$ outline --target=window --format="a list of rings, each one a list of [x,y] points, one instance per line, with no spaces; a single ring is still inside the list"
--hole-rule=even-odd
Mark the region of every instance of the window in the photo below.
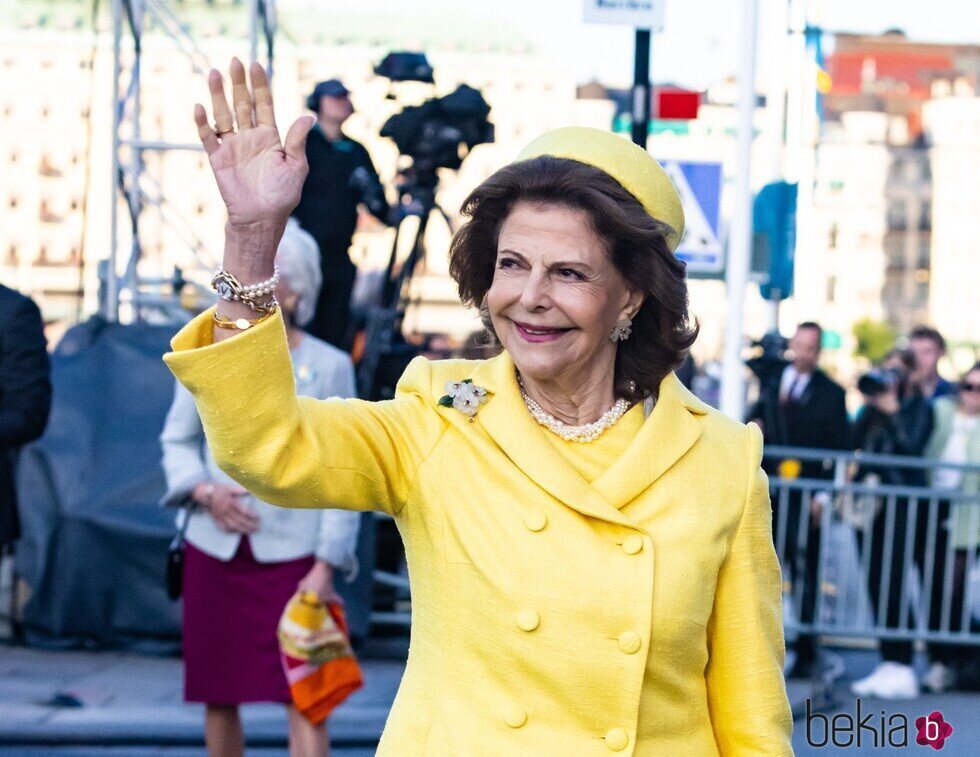
[[[63,175],[61,171],[56,167],[48,154],[43,154],[38,169],[40,176],[51,177],[59,177]]]
[[[888,202],[886,214],[887,228],[892,231],[903,231],[907,229],[907,217],[908,215],[906,202],[902,199],[893,199]]]
[[[64,219],[52,210],[48,199],[42,197],[39,210],[39,221],[43,223],[58,223]]]

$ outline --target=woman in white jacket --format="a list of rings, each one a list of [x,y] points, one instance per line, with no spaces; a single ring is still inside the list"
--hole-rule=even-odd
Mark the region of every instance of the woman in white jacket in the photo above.
[[[276,625],[287,600],[298,589],[314,590],[325,600],[335,599],[333,572],[340,568],[351,581],[358,570],[355,554],[360,514],[351,511],[274,508],[245,491],[214,464],[191,394],[178,383],[161,438],[168,491],[163,504],[170,506],[190,505],[186,534],[183,631],[185,668],[185,700],[206,704],[205,735],[210,755],[242,755],[244,741],[237,705],[259,701],[284,702],[289,713],[291,751],[301,754],[326,754],[328,741],[325,727],[314,728],[293,708],[279,658]],[[317,243],[291,219],[275,257],[282,278],[275,294],[287,319],[287,332],[297,393],[319,399],[355,396],[353,368],[348,354],[300,330],[311,318],[322,281]]]

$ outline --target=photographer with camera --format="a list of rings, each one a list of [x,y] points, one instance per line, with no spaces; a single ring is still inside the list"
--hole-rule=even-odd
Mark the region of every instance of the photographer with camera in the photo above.
[[[318,115],[306,143],[306,157],[309,168],[300,201],[292,214],[304,229],[313,236],[319,246],[323,281],[314,316],[306,329],[313,335],[343,349],[349,349],[350,301],[357,270],[348,253],[356,225],[360,204],[383,223],[388,223],[389,207],[380,181],[366,148],[343,133],[342,126],[354,111],[347,88],[337,78],[318,83],[307,99],[307,107]]]
[[[933,428],[933,412],[930,403],[911,381],[917,366],[914,353],[905,349],[893,349],[879,366],[858,378],[858,388],[865,400],[855,425],[856,448],[861,451],[881,455],[921,456]],[[862,466],[857,475],[858,480],[875,474],[881,483],[903,486],[925,486],[925,471],[887,466]]]
[[[930,403],[911,381],[917,367],[914,353],[906,349],[895,349],[888,354],[881,365],[859,378],[857,387],[866,399],[855,426],[856,445],[860,451],[875,454],[921,457],[933,429],[933,411]],[[870,531],[857,531],[860,552],[870,549],[868,585],[873,611],[879,607],[883,580],[887,580],[886,617],[877,619],[879,624],[894,628],[913,624],[911,615],[905,620],[900,617],[900,603],[906,587],[906,569],[905,556],[911,499],[906,496],[884,497],[874,516]],[[870,675],[853,683],[851,689],[855,695],[894,699],[915,698],[920,690],[912,667],[913,647],[909,641],[881,640],[880,645],[882,661]],[[855,482],[893,486],[921,487],[926,485],[925,470],[907,467],[863,464],[854,475]],[[929,509],[925,500],[916,500],[913,559],[924,574]],[[933,571],[934,581],[933,592],[941,587],[942,569]],[[932,607],[933,615],[941,606],[934,592]],[[893,509],[893,530],[888,534],[889,509]],[[941,523],[949,512],[947,503],[938,518]],[[936,560],[946,553],[944,548],[936,552]],[[890,548],[890,560],[885,561],[886,546]]]

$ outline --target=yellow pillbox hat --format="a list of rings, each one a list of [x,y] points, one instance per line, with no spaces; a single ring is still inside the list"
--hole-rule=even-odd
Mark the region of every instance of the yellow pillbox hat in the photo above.
[[[602,170],[616,180],[635,197],[654,219],[667,224],[673,231],[666,236],[670,250],[675,251],[683,236],[685,225],[684,213],[679,195],[671,180],[659,163],[642,148],[615,134],[598,129],[582,127],[563,127],[545,133],[535,139],[522,150],[517,159],[521,161],[545,155],[575,160]]]

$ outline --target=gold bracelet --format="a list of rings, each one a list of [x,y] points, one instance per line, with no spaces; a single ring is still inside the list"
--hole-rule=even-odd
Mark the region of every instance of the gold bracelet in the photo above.
[[[223,318],[215,312],[213,316],[213,321],[216,326],[227,329],[243,331],[248,329],[266,320],[274,315],[277,309],[277,303],[274,302],[268,310],[258,317],[253,319],[240,318],[236,319]]]

